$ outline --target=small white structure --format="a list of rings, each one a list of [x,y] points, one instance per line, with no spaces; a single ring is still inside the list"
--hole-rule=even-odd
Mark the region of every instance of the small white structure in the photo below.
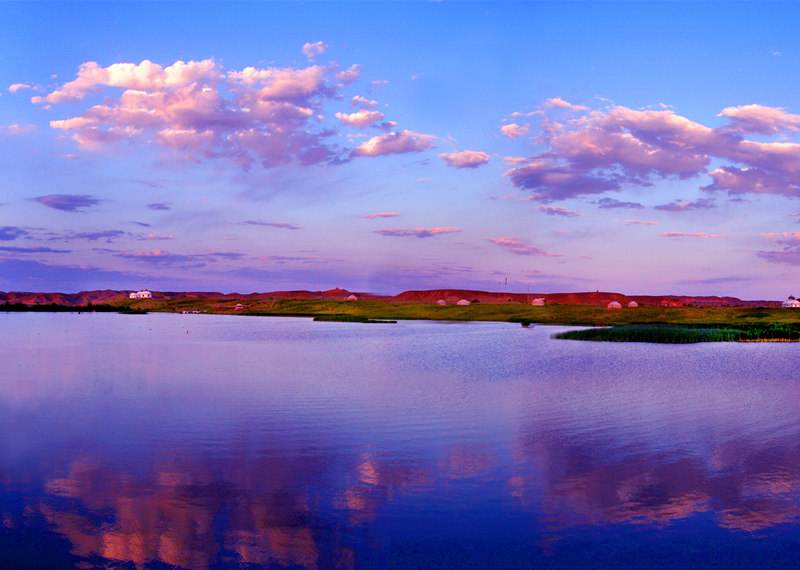
[[[440,299],[436,301],[436,304],[442,306],[447,305],[447,301],[443,299]]]
[[[456,304],[460,306],[467,306],[471,305],[471,302],[469,300],[465,299],[460,299]]]
[[[348,301],[358,301],[358,297],[354,294],[350,294],[345,300]]]
[[[608,303],[607,308],[610,309],[614,310],[618,310],[622,308],[622,306],[619,302],[615,301],[612,301]]]
[[[638,302],[634,301],[630,301],[627,305],[628,308],[638,308],[639,306]]]
[[[152,292],[148,290],[140,290],[135,292],[131,292],[129,295],[129,299],[152,299]]]
[[[782,303],[782,307],[785,308],[800,308],[800,300],[794,298],[790,298],[788,299]]]
[[[546,301],[545,302],[545,298],[533,298],[535,299],[531,300],[530,304],[534,306],[544,306]]]
[[[235,305],[234,310],[237,311],[242,311],[245,307],[243,304],[239,303]]]

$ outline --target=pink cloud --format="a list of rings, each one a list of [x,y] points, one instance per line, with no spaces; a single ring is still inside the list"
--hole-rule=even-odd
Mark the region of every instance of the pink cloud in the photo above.
[[[560,97],[555,97],[547,99],[544,103],[544,107],[558,108],[571,110],[578,111],[583,111],[588,109],[588,107],[580,105],[573,104]]]
[[[490,162],[490,155],[486,152],[471,150],[465,150],[456,152],[439,154],[439,157],[449,166],[456,168],[474,168]]]
[[[32,132],[37,128],[32,124],[12,123],[4,126],[0,126],[0,132],[4,132],[9,135],[14,136],[27,134]]]
[[[770,232],[764,235],[769,239],[775,241],[783,247],[779,250],[764,250],[757,253],[758,257],[772,263],[781,263],[793,265],[800,265],[800,232]]]
[[[11,93],[16,93],[20,91],[28,89],[32,89],[32,85],[25,83],[14,83],[8,86],[8,91]]]
[[[624,185],[647,187],[656,179],[688,179],[709,173],[714,183],[702,188],[707,191],[726,191],[732,194],[749,192],[797,195],[800,172],[800,143],[785,141],[755,141],[744,138],[744,133],[773,134],[784,131],[800,131],[800,116],[790,114],[782,109],[753,105],[725,108],[721,114],[732,122],[717,128],[712,128],[682,116],[671,109],[637,110],[618,105],[599,110],[577,109],[570,104],[573,115],[556,119],[548,115],[548,110],[566,108],[562,103],[550,101],[545,104],[537,140],[546,150],[507,173],[514,185],[533,192],[536,199],[547,201],[622,189]],[[724,164],[708,173],[708,167],[712,160],[727,161],[735,164]]]
[[[248,95],[254,95],[259,99],[272,100],[293,100],[299,102],[306,102],[311,97],[319,94],[325,86],[325,82],[329,69],[318,65],[314,65],[304,68],[263,68],[247,67],[240,71],[232,71],[226,75],[235,88],[236,84],[258,88],[256,92]]]
[[[494,238],[488,238],[490,242],[507,250],[517,255],[526,256],[553,256],[550,254],[538,247],[534,246],[519,238],[509,237],[496,237]]]
[[[502,134],[509,138],[517,138],[526,134],[529,132],[530,127],[528,124],[522,125],[515,123],[509,123],[500,127]]]
[[[92,92],[103,86],[147,91],[156,89],[175,88],[191,84],[201,79],[215,78],[218,74],[215,61],[208,60],[184,62],[180,60],[165,68],[148,60],[144,60],[138,64],[132,63],[116,63],[104,68],[91,60],[81,65],[76,78],[43,97],[33,97],[32,102],[56,104],[66,101],[82,99]]]
[[[717,234],[702,232],[664,232],[658,235],[662,237],[671,238],[685,238],[708,239],[716,239],[721,237],[721,235]]]
[[[358,95],[352,97],[351,102],[352,106],[370,109],[377,107],[378,101],[374,100]]]
[[[357,147],[352,152],[353,156],[366,156],[373,157],[386,155],[419,152],[430,149],[434,146],[435,137],[431,135],[421,133],[417,133],[409,130],[405,130],[398,132],[392,132],[376,136],[371,138]]]
[[[458,228],[452,227],[444,227],[418,228],[420,227],[412,229],[396,229],[376,230],[375,233],[389,237],[403,237],[428,238],[440,235],[455,233],[462,231]]]
[[[353,64],[348,68],[340,72],[336,73],[336,78],[340,81],[345,84],[349,84],[357,80],[360,76],[360,66],[357,64]]]
[[[396,212],[375,212],[363,216],[368,219],[380,219],[397,217],[401,215],[400,213]]]
[[[81,64],[76,77],[34,101],[53,105],[68,101],[77,101],[95,93],[103,96],[102,102],[89,106],[76,116],[58,117],[50,122],[51,128],[68,133],[81,148],[95,150],[120,142],[155,144],[176,157],[190,160],[227,159],[246,169],[257,163],[266,168],[295,163],[303,165],[344,162],[351,156],[372,156],[425,150],[433,146],[434,137],[408,130],[389,132],[366,141],[354,149],[345,148],[334,135],[341,124],[358,127],[377,125],[388,131],[395,123],[384,120],[383,113],[365,107],[354,112],[327,113],[326,105],[341,102],[343,84],[356,80],[361,72],[357,64],[340,71],[336,65],[311,65],[304,67],[246,67],[229,71],[211,59],[199,61],[178,62],[165,66],[146,60],[139,63],[116,63],[103,68],[94,61]],[[356,97],[352,101],[355,106],[370,107],[375,101]]]
[[[344,124],[354,127],[361,128],[369,126],[381,121],[384,119],[384,114],[378,111],[373,111],[365,109],[362,109],[353,113],[347,113],[337,112],[334,116]]]
[[[785,231],[783,232],[767,232],[761,235],[767,238],[773,240],[777,240],[783,242],[800,242],[800,231],[796,231],[792,232]]]
[[[713,191],[725,191],[731,195],[752,193],[759,194],[775,194],[800,195],[800,181],[793,177],[789,177],[780,172],[768,171],[756,168],[739,168],[731,166],[715,168],[709,174],[713,181],[710,185],[704,186],[702,190]]]
[[[318,42],[305,43],[302,48],[302,52],[310,59],[313,59],[325,53],[328,47],[326,43],[322,41],[316,41]]]
[[[562,207],[543,205],[538,207],[539,211],[551,216],[570,217],[578,217],[583,215],[579,212]]]
[[[731,120],[730,130],[742,132],[764,134],[774,134],[783,131],[800,132],[800,115],[791,114],[781,108],[771,107],[755,104],[745,105],[725,108],[718,115]]]

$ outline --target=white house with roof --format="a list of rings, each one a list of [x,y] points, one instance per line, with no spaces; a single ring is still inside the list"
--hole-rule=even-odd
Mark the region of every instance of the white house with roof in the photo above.
[[[782,307],[785,308],[800,308],[800,300],[797,299],[793,297],[790,297],[782,303]]]
[[[153,296],[151,291],[145,289],[129,293],[129,299],[152,299]]]

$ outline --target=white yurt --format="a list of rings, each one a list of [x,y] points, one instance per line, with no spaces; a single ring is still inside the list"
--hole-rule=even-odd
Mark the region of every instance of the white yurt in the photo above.
[[[800,300],[794,298],[790,298],[788,299],[782,303],[782,307],[785,308],[800,308]]]
[[[460,299],[456,304],[460,306],[466,306],[471,305],[471,302],[469,300],[465,299]]]
[[[533,298],[535,299],[531,300],[530,304],[534,306],[544,306],[545,304],[545,298]]]
[[[346,301],[357,301],[358,299],[358,297],[356,295],[352,294],[346,298]]]
[[[610,309],[621,309],[622,305],[618,302],[616,301],[612,301],[608,303],[607,308]]]
[[[634,301],[630,301],[627,305],[628,308],[638,308],[639,306],[638,302]]]
[[[446,300],[442,299],[440,299],[436,301],[436,304],[442,306],[447,305],[447,304]]]
[[[129,299],[152,299],[153,296],[151,291],[144,289],[138,291],[129,293]]]

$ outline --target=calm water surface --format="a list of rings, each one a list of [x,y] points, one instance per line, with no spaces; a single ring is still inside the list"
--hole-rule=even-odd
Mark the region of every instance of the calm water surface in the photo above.
[[[0,568],[765,568],[800,567],[800,345],[788,344],[711,344],[687,346],[588,343],[552,340],[556,327],[523,328],[506,324],[401,323],[396,325],[314,323],[309,320],[175,315],[0,314]]]

